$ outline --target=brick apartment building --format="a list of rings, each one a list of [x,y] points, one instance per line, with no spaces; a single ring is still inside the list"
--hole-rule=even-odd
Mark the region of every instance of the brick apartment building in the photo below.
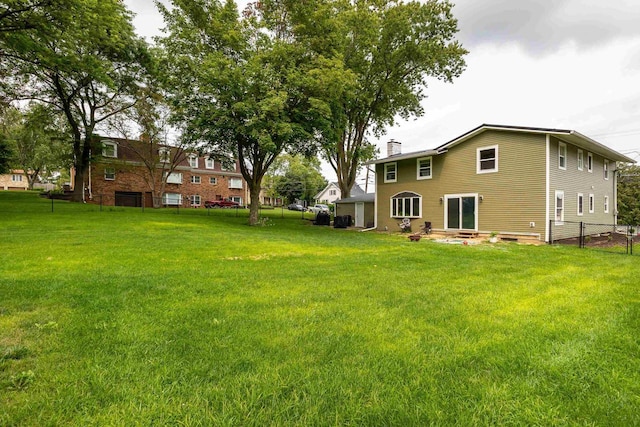
[[[206,200],[233,200],[242,205],[247,205],[247,186],[240,172],[238,163],[224,164],[218,160],[168,146],[154,146],[146,141],[99,137],[103,152],[92,161],[85,186],[85,195],[88,202],[112,206],[153,207],[152,179],[145,162],[154,166],[156,189],[160,189],[160,178],[168,175],[164,191],[158,198],[156,206],[203,207]]]

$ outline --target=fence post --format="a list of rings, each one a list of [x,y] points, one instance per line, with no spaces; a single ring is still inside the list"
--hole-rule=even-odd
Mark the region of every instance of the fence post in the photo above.
[[[584,236],[584,222],[581,221],[580,224],[580,231],[579,242],[579,246],[580,248],[584,248],[585,247]]]

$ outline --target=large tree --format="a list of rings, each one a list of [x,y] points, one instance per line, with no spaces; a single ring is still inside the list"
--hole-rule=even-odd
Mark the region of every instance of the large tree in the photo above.
[[[7,33],[0,41],[0,73],[5,77],[3,87],[8,98],[37,100],[55,107],[64,115],[70,127],[75,177],[74,200],[79,201],[84,198],[84,186],[94,141],[93,134],[97,127],[113,116],[131,107],[135,102],[134,94],[142,78],[147,57],[146,43],[135,35],[131,20],[131,14],[120,0],[66,0],[61,8],[56,2],[44,7],[50,24]]]
[[[457,22],[451,12],[452,4],[445,0],[410,1],[394,0],[318,0],[303,2],[292,0],[261,0],[263,7],[279,11],[273,18],[287,24],[279,26],[291,37],[306,45],[308,50],[328,58],[338,58],[356,80],[347,90],[326,93],[326,99],[332,110],[331,124],[323,133],[325,157],[336,172],[342,194],[348,194],[356,179],[361,163],[374,156],[374,149],[366,137],[383,135],[387,127],[393,125],[398,118],[406,119],[424,114],[421,102],[426,96],[427,78],[435,78],[450,82],[465,69],[463,57],[467,52],[454,38],[457,31]]]
[[[54,171],[70,165],[71,158],[68,141],[70,137],[64,118],[55,113],[51,108],[41,104],[31,104],[21,115],[19,124],[14,130],[13,137],[15,144],[15,152],[13,164],[22,170],[27,179],[29,189],[33,189],[34,184],[42,173]]]
[[[286,154],[279,158],[274,164],[273,173],[268,177],[272,182],[272,186],[278,194],[286,199],[288,203],[292,203],[298,200],[304,200],[309,203],[313,202],[313,197],[327,185],[327,181],[322,175],[320,171],[320,160],[316,157],[306,157],[299,155],[294,156]]]
[[[317,97],[321,90],[328,90],[339,83],[342,72],[340,62],[317,57],[278,28],[278,22],[272,20],[259,3],[249,8],[239,18],[236,4],[231,0],[223,4],[214,0],[173,0],[171,10],[157,3],[164,17],[168,32],[166,37],[160,40],[166,50],[167,82],[168,90],[174,93],[173,104],[177,119],[185,125],[184,137],[206,143],[208,152],[215,157],[233,156],[239,163],[242,174],[248,185],[250,196],[250,224],[257,224],[259,212],[259,196],[263,178],[279,154],[285,152],[309,154],[315,152],[320,129],[329,113],[328,106]],[[325,78],[330,84],[318,84]]]

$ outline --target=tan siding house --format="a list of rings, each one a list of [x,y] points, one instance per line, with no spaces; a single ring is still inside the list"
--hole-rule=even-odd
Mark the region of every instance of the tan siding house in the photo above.
[[[575,131],[495,125],[482,125],[435,149],[406,154],[398,154],[397,147],[389,147],[390,156],[371,162],[376,168],[376,229],[397,231],[402,220],[408,217],[414,230],[430,221],[433,230],[446,232],[467,231],[482,234],[494,232],[548,241],[550,221],[556,219],[556,214],[564,216],[554,224],[560,225],[562,221],[579,221],[612,224],[616,222],[616,162],[634,162],[630,158],[618,153]]]
[[[24,174],[24,170],[12,170],[7,174],[0,174],[0,190],[28,190],[28,181]]]

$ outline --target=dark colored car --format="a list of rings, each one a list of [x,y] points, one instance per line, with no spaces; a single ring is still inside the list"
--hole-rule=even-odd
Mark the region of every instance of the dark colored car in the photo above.
[[[204,204],[205,208],[228,208],[239,207],[239,203],[234,201],[228,200],[216,200],[214,201],[205,201]]]
[[[295,204],[289,204],[287,207],[288,210],[301,211],[306,211],[306,208],[303,206],[299,204]]]

